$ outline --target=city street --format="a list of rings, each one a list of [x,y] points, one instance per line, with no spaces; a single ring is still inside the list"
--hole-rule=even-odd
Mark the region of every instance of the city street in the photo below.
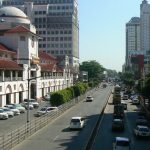
[[[97,136],[95,142],[93,146],[93,150],[97,150],[101,149],[108,150],[112,149],[112,145],[114,137],[118,136],[122,136],[130,138],[131,142],[131,149],[134,150],[149,150],[150,144],[149,140],[147,139],[137,139],[133,134],[133,130],[135,126],[135,122],[138,116],[137,114],[138,108],[136,105],[132,105],[131,100],[126,100],[128,106],[128,110],[125,111],[125,128],[124,132],[112,132],[111,127],[112,127],[113,113],[113,109],[114,105],[111,104],[111,101],[110,101],[105,110],[104,117],[102,122],[99,128],[99,133],[98,131]]]
[[[13,150],[38,150],[50,150],[59,149],[63,150],[66,149],[71,150],[84,149],[86,144],[87,143],[92,131],[93,127],[94,127],[97,120],[102,109],[106,102],[107,101],[112,89],[112,87],[108,87],[104,89],[100,88],[93,93],[94,98],[93,102],[87,102],[83,101],[78,104],[67,111],[58,118],[44,128],[15,147],[14,146]],[[70,131],[69,127],[70,119],[74,116],[80,116],[85,118],[85,127],[80,131]]]

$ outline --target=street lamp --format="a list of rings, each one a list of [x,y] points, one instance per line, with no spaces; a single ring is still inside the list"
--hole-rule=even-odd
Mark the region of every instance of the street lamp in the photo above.
[[[29,112],[30,108],[29,110],[29,106],[30,92],[30,81],[38,78],[41,78],[41,76],[37,77],[30,78],[30,72],[31,68],[29,66],[28,68],[28,80],[27,78],[28,84],[28,95],[27,108],[27,123],[29,123],[29,114],[30,116]],[[38,67],[36,67],[36,70],[38,70]]]

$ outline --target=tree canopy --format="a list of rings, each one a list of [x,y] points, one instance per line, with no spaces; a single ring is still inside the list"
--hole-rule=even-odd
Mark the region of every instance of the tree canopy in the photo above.
[[[98,79],[102,79],[103,71],[104,73],[105,68],[96,61],[94,60],[90,60],[92,61],[85,61],[80,64],[80,71],[87,71],[88,72],[88,76],[89,80]]]

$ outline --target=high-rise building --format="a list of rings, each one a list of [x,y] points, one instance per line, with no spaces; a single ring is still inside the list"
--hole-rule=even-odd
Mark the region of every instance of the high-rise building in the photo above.
[[[145,0],[143,0],[141,5],[140,6],[140,20],[141,18],[140,24],[140,28],[141,42],[140,46],[141,44],[141,50],[145,53],[144,64],[144,73],[147,74],[150,72],[150,64],[149,66],[150,62],[150,4],[147,4],[149,3]]]
[[[126,61],[125,59],[126,63],[126,66],[129,66],[130,64],[130,53],[132,53],[132,51],[139,51],[140,49],[140,18],[138,17],[133,17],[126,25]]]
[[[44,1],[38,0],[3,0],[3,1],[2,5],[5,6],[12,5],[19,8],[25,12],[29,17],[32,22],[36,27],[37,31],[37,34],[42,37],[41,38],[39,42],[39,50],[45,51],[45,52],[53,55],[59,57],[65,56],[65,55],[69,56],[70,67],[74,70],[72,71],[77,73],[79,68],[79,33],[78,12],[78,1],[76,0],[42,0]]]
[[[143,0],[141,5],[140,6],[140,13],[141,25],[140,23],[141,31],[141,50],[146,51],[144,52],[150,51],[150,26],[149,28],[150,24],[150,4],[147,4],[149,3],[145,0]]]

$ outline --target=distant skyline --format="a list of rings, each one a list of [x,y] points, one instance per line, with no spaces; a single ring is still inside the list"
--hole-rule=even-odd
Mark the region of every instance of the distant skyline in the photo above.
[[[143,0],[115,0],[117,1],[111,0],[95,0],[91,1],[83,0],[78,0],[79,10],[79,27],[80,25],[79,32],[80,38],[79,42],[80,48],[80,63],[84,61],[93,60],[95,60],[101,64],[104,68],[118,71],[122,71],[122,65],[124,64],[125,60],[125,26],[128,21],[133,17],[140,17],[140,4],[141,4]],[[149,4],[150,2],[149,0],[148,0],[147,0]],[[92,3],[87,3],[87,2],[91,2]]]

